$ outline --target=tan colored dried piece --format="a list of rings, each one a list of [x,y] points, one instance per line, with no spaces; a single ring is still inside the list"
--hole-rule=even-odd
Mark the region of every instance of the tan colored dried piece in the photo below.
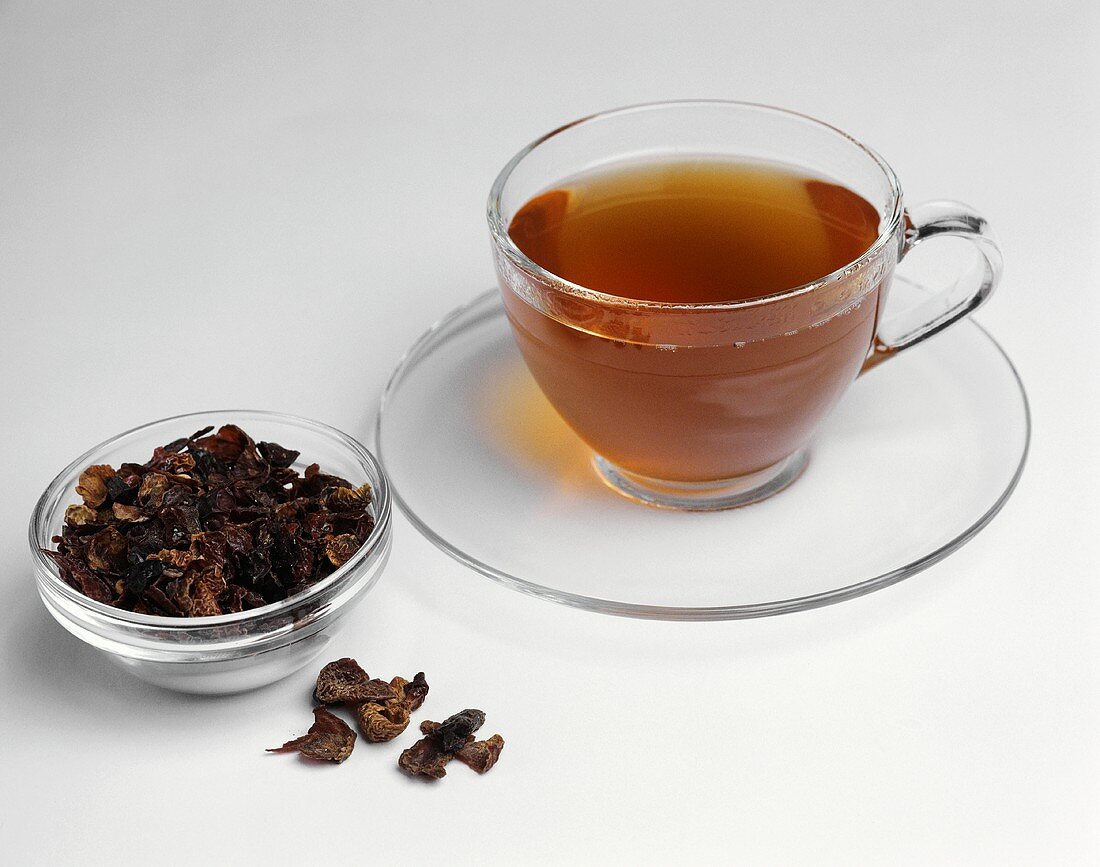
[[[67,507],[65,513],[65,522],[74,526],[82,526],[99,523],[97,511],[83,504],[74,504]]]
[[[141,509],[135,506],[118,503],[112,503],[112,514],[120,521],[134,523],[146,521],[148,517]]]
[[[418,672],[412,681],[399,676],[392,678],[389,685],[395,695],[392,699],[382,702],[364,702],[355,709],[361,732],[369,742],[383,742],[391,740],[403,732],[409,724],[411,712],[421,706],[428,691],[428,686],[423,672]]]
[[[208,570],[198,574],[190,573],[185,576],[175,601],[186,615],[194,617],[205,616],[215,616],[224,613],[218,601],[221,594],[226,588],[226,582],[212,570]]]
[[[164,549],[160,551],[147,556],[145,560],[157,560],[179,569],[184,569],[196,558],[194,554],[189,551],[183,551],[175,549]]]
[[[218,602],[218,592],[214,590],[208,582],[200,581],[192,594],[192,605],[187,614],[194,617],[207,616],[216,616],[223,613],[222,609]]]
[[[332,564],[338,567],[347,562],[355,553],[359,549],[361,544],[358,538],[353,534],[343,534],[335,536],[326,536],[324,550],[327,557]]]
[[[439,738],[434,735],[427,735],[402,752],[398,760],[398,765],[403,771],[411,776],[433,779],[440,779],[446,775],[445,765],[453,758],[453,753],[444,749]]]
[[[330,509],[335,511],[350,510],[363,510],[371,503],[372,489],[368,482],[357,488],[338,487],[329,491],[324,499],[325,505]]]
[[[455,751],[454,756],[479,774],[484,774],[494,766],[498,760],[504,745],[504,740],[499,734],[495,734],[486,740],[476,741],[472,740]]]
[[[152,509],[158,509],[162,506],[165,493],[169,486],[169,480],[167,476],[158,472],[149,472],[144,476],[137,495],[138,501],[145,506]]]
[[[356,709],[358,723],[363,736],[372,743],[378,743],[390,741],[405,731],[410,721],[410,710],[403,702],[392,700],[384,704],[369,702],[360,703]]]
[[[86,506],[93,508],[97,508],[105,502],[108,494],[105,482],[107,478],[115,475],[115,471],[110,465],[91,465],[81,473],[76,488],[76,493],[81,496]]]
[[[87,563],[91,568],[103,573],[120,574],[126,563],[127,542],[125,538],[114,526],[108,526],[90,538],[86,550]]]
[[[393,689],[395,696],[394,701],[404,703],[406,696],[405,689],[409,682],[404,677],[396,676],[389,681],[389,686]]]
[[[378,679],[371,679],[355,660],[350,658],[342,658],[324,666],[318,676],[314,695],[317,701],[325,704],[370,702],[383,703],[394,698],[395,694],[390,685]]]
[[[296,751],[308,759],[340,763],[349,757],[353,749],[356,737],[355,732],[345,723],[322,706],[314,707],[315,721],[306,735],[284,743],[281,747],[268,749],[269,752],[291,752]]]
[[[419,709],[423,703],[429,690],[424,673],[419,671],[410,682],[398,676],[390,680],[390,685],[393,689],[398,700],[405,704],[410,712]]]

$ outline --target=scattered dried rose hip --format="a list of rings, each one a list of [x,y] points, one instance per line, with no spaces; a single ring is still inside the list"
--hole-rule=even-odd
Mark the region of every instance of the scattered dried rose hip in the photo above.
[[[291,597],[332,573],[354,555],[374,529],[369,483],[358,487],[343,478],[322,473],[314,463],[301,474],[290,467],[300,454],[271,442],[256,442],[237,426],[227,424],[211,434],[212,426],[156,449],[146,464],[123,463],[117,470],[107,465],[93,465],[82,471],[76,490],[84,502],[67,507],[62,535],[53,538],[58,550],[46,552],[55,562],[65,583],[96,601],[139,613],[175,616],[208,616],[251,609]]]
[[[486,740],[470,742],[460,748],[454,753],[455,757],[480,774],[485,773],[495,765],[504,746],[504,740],[499,734],[495,734]]]
[[[389,684],[379,679],[371,679],[355,660],[350,658],[342,658],[324,666],[318,676],[314,694],[317,701],[326,704],[353,703],[371,701],[386,701],[394,698],[396,694]]]
[[[388,683],[370,676],[354,659],[346,657],[329,663],[320,670],[314,690],[314,699],[321,704],[314,708],[315,722],[307,734],[269,752],[297,751],[307,758],[341,762],[351,754],[357,736],[349,727],[325,706],[344,705],[355,712],[361,732],[366,740],[377,743],[392,740],[408,727],[411,714],[423,704],[429,688],[423,672],[418,672],[411,681],[395,676]],[[420,724],[422,738],[399,755],[398,766],[409,775],[433,779],[445,777],[447,763],[456,758],[481,775],[496,765],[504,745],[504,739],[497,733],[486,740],[474,741],[474,734],[485,722],[484,711],[467,708],[439,723],[426,720]]]
[[[451,716],[442,723],[438,724],[426,720],[420,724],[421,733],[434,735],[439,738],[443,749],[453,753],[466,743],[469,738],[485,723],[485,715],[483,711],[475,709],[468,709]]]
[[[277,748],[270,748],[267,752],[291,752],[296,751],[306,758],[340,763],[351,755],[357,735],[348,725],[330,712],[323,705],[314,708],[315,722],[309,729],[307,734],[287,742]]]
[[[400,700],[405,703],[410,711],[414,711],[420,708],[426,698],[429,688],[423,672],[418,672],[411,681],[407,681],[402,678],[395,678],[391,683],[397,693]],[[398,680],[400,683],[393,682]]]
[[[409,775],[438,779],[446,775],[445,765],[453,758],[457,758],[479,773],[485,773],[495,765],[505,744],[499,733],[484,741],[475,741],[473,735],[485,722],[485,713],[475,709],[467,709],[450,717],[442,723],[423,721],[420,726],[423,737],[411,747],[402,752],[398,760],[399,767]]]
[[[443,749],[438,738],[431,736],[426,736],[417,741],[413,746],[406,749],[399,755],[398,764],[403,771],[411,776],[417,776],[438,779],[446,775],[445,766],[453,757],[452,753]]]
[[[355,707],[359,729],[367,741],[375,743],[387,742],[401,734],[408,726],[410,719],[410,712],[407,706],[398,702],[390,702],[383,704],[364,702]]]
[[[318,676],[314,694],[316,700],[325,704],[345,704],[354,707],[362,735],[370,742],[381,742],[391,740],[405,730],[409,723],[411,712],[420,707],[429,689],[423,672],[417,673],[411,681],[395,676],[388,684],[380,679],[372,679],[353,658],[342,658],[324,666]]]

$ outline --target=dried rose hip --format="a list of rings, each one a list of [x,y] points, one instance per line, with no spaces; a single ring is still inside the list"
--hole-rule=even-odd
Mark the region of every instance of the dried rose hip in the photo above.
[[[455,757],[480,774],[485,773],[496,764],[504,745],[504,740],[499,734],[495,734],[488,739],[480,741],[473,741],[464,745],[455,752]]]
[[[269,442],[256,443],[238,426],[226,425],[214,432],[212,426],[157,448],[145,464],[93,465],[82,471],[76,491],[84,502],[67,507],[61,535],[53,538],[58,549],[48,552],[66,583],[94,600],[131,611],[172,616],[208,616],[248,610],[288,598],[323,579],[352,559],[374,529],[370,484],[357,486],[312,464],[301,475],[291,467],[300,453]],[[390,700],[390,691],[366,693],[360,700]]]
[[[315,720],[307,734],[287,742],[277,748],[270,748],[268,752],[291,752],[296,751],[306,758],[340,763],[350,756],[354,746],[356,734],[349,726],[321,705],[314,709]]]
[[[410,719],[410,709],[401,701],[391,701],[384,704],[369,702],[360,703],[356,709],[357,720],[361,731],[366,740],[376,743],[389,741],[401,734],[408,726]]]
[[[92,508],[98,507],[106,501],[108,494],[106,479],[116,474],[114,469],[107,465],[93,465],[82,471],[75,491],[82,497],[85,506]]]
[[[381,742],[390,740],[402,733],[409,724],[411,712],[419,708],[422,704],[429,688],[423,672],[418,672],[411,682],[399,676],[391,679],[390,685],[394,692],[394,698],[381,704],[371,703],[360,705],[357,709],[357,715],[361,730],[366,738],[373,742]]]
[[[485,715],[481,710],[467,709],[450,717],[441,724],[426,719],[419,726],[424,737],[402,753],[398,761],[399,767],[410,775],[438,779],[446,775],[445,766],[453,758],[457,758],[479,773],[485,773],[496,763],[505,743],[501,735],[494,735],[486,741],[475,741],[472,734],[484,724]]]
[[[485,712],[475,709],[466,709],[450,717],[436,727],[433,732],[439,738],[444,749],[453,752],[457,750],[467,742],[468,738],[485,723]],[[425,726],[431,722],[426,720],[421,726],[421,730],[425,732]]]
[[[423,703],[427,695],[429,688],[423,672],[418,672],[411,681],[405,681],[401,678],[394,678],[391,683],[401,700],[407,705],[410,712],[418,709]],[[400,680],[400,684],[395,682]]]
[[[427,777],[433,779],[439,779],[446,775],[445,766],[453,757],[452,753],[444,749],[438,737],[431,735],[422,738],[411,747],[403,751],[399,757],[398,764],[401,769],[410,775]]]
[[[317,701],[326,704],[368,702],[383,702],[394,698],[396,694],[390,685],[379,679],[370,679],[368,674],[352,658],[343,658],[325,665],[319,674],[314,694]]]

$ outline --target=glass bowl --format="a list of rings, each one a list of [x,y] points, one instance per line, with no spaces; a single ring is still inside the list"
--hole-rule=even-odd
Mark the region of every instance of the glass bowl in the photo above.
[[[274,682],[303,667],[318,656],[344,624],[347,615],[378,580],[390,554],[392,529],[390,488],[386,476],[373,455],[355,439],[328,425],[290,415],[254,410],[224,410],[181,415],[143,425],[105,441],[74,460],[50,484],[33,509],[29,532],[37,589],[47,609],[65,629],[135,676],[164,688],[191,693],[224,694],[248,690]],[[227,423],[237,424],[257,440],[270,440],[300,451],[305,459],[294,462],[300,472],[309,463],[318,463],[323,471],[373,486],[375,527],[362,547],[338,570],[305,591],[280,602],[243,612],[204,617],[173,617],[133,613],[91,600],[62,581],[57,566],[42,551],[61,530],[67,505],[80,501],[74,490],[82,470],[92,464],[111,464],[146,460],[155,448],[210,424],[217,427]]]

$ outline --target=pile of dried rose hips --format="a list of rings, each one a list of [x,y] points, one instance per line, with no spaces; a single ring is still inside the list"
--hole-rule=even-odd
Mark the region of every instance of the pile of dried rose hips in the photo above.
[[[307,733],[268,752],[297,752],[309,759],[341,763],[351,755],[356,739],[355,731],[325,706],[343,705],[354,711],[361,732],[369,742],[391,741],[408,727],[411,713],[421,707],[429,688],[422,671],[410,681],[396,676],[388,682],[371,678],[353,658],[342,658],[326,665],[318,675],[313,697],[320,703],[313,711],[315,720]],[[485,714],[480,710],[466,709],[439,723],[426,720],[420,724],[422,738],[399,755],[398,766],[409,775],[436,780],[446,775],[445,766],[454,757],[480,773],[485,773],[495,765],[505,744],[498,733],[486,740],[476,741],[473,734],[485,723]]]
[[[156,449],[145,464],[123,463],[117,470],[108,465],[93,465],[82,471],[76,490],[84,502],[67,507],[62,535],[53,538],[58,550],[45,552],[57,563],[63,581],[94,600],[138,613],[177,616],[209,616],[251,609],[291,597],[333,573],[363,545],[374,527],[369,483],[358,487],[311,464],[301,476],[292,466],[300,453],[270,442],[256,442],[236,425],[226,425],[211,434],[212,426]]]

